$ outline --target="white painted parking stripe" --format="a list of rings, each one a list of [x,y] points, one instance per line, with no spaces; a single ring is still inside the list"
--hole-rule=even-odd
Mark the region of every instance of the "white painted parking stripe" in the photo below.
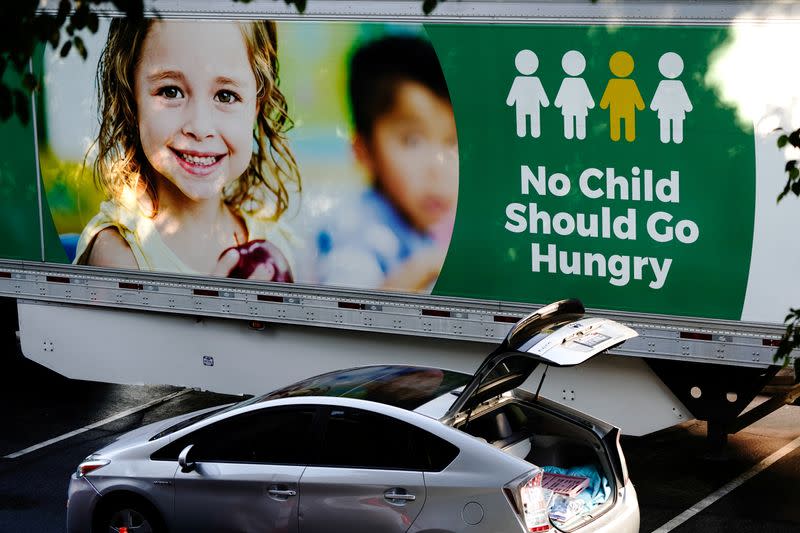
[[[749,470],[728,483],[654,531],[652,533],[668,533],[696,515],[761,472],[766,469],[786,455],[799,448],[800,448],[800,436],[775,452],[757,464]]]
[[[183,389],[183,390],[173,393],[121,412],[102,420],[67,433],[5,456],[6,459],[14,459],[24,455],[91,430],[159,404],[160,404],[192,391],[192,389]]]

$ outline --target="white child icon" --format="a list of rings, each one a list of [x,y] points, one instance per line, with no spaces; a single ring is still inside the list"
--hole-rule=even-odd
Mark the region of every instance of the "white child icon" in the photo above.
[[[539,64],[537,55],[532,50],[522,50],[515,56],[515,65],[518,71],[523,76],[517,76],[514,80],[506,102],[508,106],[516,105],[516,128],[518,137],[525,137],[528,118],[530,116],[531,136],[537,139],[540,135],[540,107],[549,107],[549,101],[538,77],[532,76],[538,68]]]
[[[685,113],[692,111],[693,107],[683,84],[680,80],[675,80],[683,71],[684,65],[681,56],[673,52],[667,52],[661,56],[658,63],[659,71],[667,79],[660,81],[650,105],[651,110],[657,111],[660,124],[660,139],[662,143],[669,143],[672,138],[673,143],[680,144],[683,140],[683,122],[685,118]]]
[[[584,72],[586,64],[585,58],[580,52],[573,50],[566,52],[562,58],[562,67],[565,73],[569,76],[563,80],[554,103],[556,107],[561,108],[564,119],[564,135],[566,139],[571,139],[575,136],[579,139],[585,139],[586,133],[586,118],[588,114],[588,109],[594,108],[595,104],[584,78],[576,77]]]

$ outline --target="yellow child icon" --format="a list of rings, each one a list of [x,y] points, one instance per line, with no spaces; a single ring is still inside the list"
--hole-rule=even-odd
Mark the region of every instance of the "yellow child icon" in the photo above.
[[[629,53],[622,51],[618,51],[611,56],[609,63],[610,70],[618,78],[610,79],[600,102],[601,109],[610,108],[610,136],[613,141],[620,141],[620,121],[625,120],[625,139],[629,142],[635,141],[635,109],[644,110],[645,106],[642,97],[634,80],[626,78],[634,71],[634,61]]]

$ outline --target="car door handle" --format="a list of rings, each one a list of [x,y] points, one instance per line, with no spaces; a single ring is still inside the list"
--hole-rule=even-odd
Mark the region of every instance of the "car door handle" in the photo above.
[[[413,494],[403,493],[399,493],[394,490],[391,490],[384,493],[384,497],[388,500],[409,501],[415,501],[417,497]]]
[[[279,497],[291,497],[296,496],[297,492],[294,490],[269,489],[268,492],[269,495]]]

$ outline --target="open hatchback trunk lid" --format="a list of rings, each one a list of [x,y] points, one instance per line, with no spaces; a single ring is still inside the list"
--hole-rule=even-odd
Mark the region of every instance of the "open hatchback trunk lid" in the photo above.
[[[584,316],[585,308],[579,300],[571,299],[553,303],[520,320],[510,331],[502,343],[483,362],[460,396],[453,404],[444,418],[451,419],[461,412],[466,411],[486,400],[518,387],[527,379],[539,364],[563,367],[577,365],[638,335],[634,330],[610,319]]]

